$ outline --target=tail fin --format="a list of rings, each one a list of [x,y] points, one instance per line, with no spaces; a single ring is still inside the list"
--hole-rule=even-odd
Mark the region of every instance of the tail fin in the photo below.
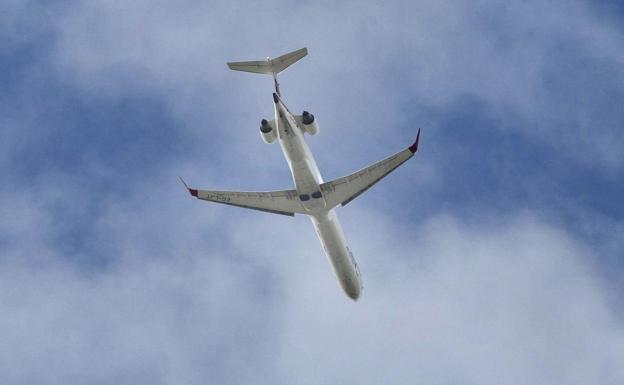
[[[228,67],[233,70],[249,72],[263,74],[272,75],[274,76],[302,58],[307,55],[307,48],[303,48],[298,50],[291,52],[273,59],[269,58],[265,60],[259,61],[231,62],[227,63]]]

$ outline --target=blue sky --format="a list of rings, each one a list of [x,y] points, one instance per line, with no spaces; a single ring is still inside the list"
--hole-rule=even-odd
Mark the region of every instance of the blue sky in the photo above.
[[[624,54],[621,6],[616,2],[517,3],[477,2],[262,2],[210,2],[5,1],[0,6],[0,132],[0,313],[0,382],[14,384],[132,384],[269,383],[276,384],[356,383],[525,384],[584,383],[619,384],[624,381],[624,282],[623,135]],[[410,145],[419,126],[424,130],[418,156],[338,213],[362,272],[365,286],[362,299],[354,304],[342,294],[306,217],[287,218],[199,202],[188,197],[176,177],[181,174],[196,187],[246,190],[291,188],[292,182],[281,151],[260,141],[257,123],[272,114],[271,79],[228,71],[225,62],[275,56],[307,45],[310,55],[281,75],[282,91],[290,109],[313,111],[322,130],[308,141],[326,180],[346,174]]]

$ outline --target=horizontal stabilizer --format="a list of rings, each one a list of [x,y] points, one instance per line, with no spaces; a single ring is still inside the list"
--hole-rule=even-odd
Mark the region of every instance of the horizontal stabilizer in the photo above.
[[[228,67],[233,70],[248,72],[271,75],[275,75],[281,72],[294,63],[307,55],[307,48],[303,48],[298,50],[291,52],[273,59],[267,58],[266,60],[254,61],[232,62],[227,63]]]

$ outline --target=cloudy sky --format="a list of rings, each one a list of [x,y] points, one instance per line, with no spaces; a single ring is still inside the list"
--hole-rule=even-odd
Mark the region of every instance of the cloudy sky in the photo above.
[[[0,384],[624,384],[624,150],[624,8],[616,1],[517,2],[512,4],[489,1],[290,2],[282,1],[54,1],[0,0]],[[310,54],[281,75],[283,97],[293,111],[311,110],[320,122],[320,134],[307,140],[327,181],[346,174],[410,145],[419,126],[423,129],[419,154],[378,185],[338,212],[363,275],[365,289],[359,302],[352,302],[341,292],[307,217],[290,218],[191,200],[176,178],[180,175],[199,188],[258,190],[291,188],[292,181],[279,147],[264,145],[259,136],[259,120],[272,115],[272,84],[269,78],[229,71],[224,62],[275,56],[305,46]]]

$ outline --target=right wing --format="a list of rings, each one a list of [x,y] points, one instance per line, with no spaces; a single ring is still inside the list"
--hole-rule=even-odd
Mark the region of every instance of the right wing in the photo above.
[[[374,164],[352,174],[329,182],[323,183],[320,187],[327,203],[328,207],[334,207],[340,204],[344,206],[350,202],[412,157],[418,148],[420,129],[419,129],[416,141],[408,148]]]
[[[183,180],[182,180],[191,195],[203,200],[267,212],[272,213],[292,216],[296,213],[304,214],[307,213],[303,207],[298,197],[296,190],[269,191],[263,192],[241,192],[231,191],[201,190],[189,188]]]

